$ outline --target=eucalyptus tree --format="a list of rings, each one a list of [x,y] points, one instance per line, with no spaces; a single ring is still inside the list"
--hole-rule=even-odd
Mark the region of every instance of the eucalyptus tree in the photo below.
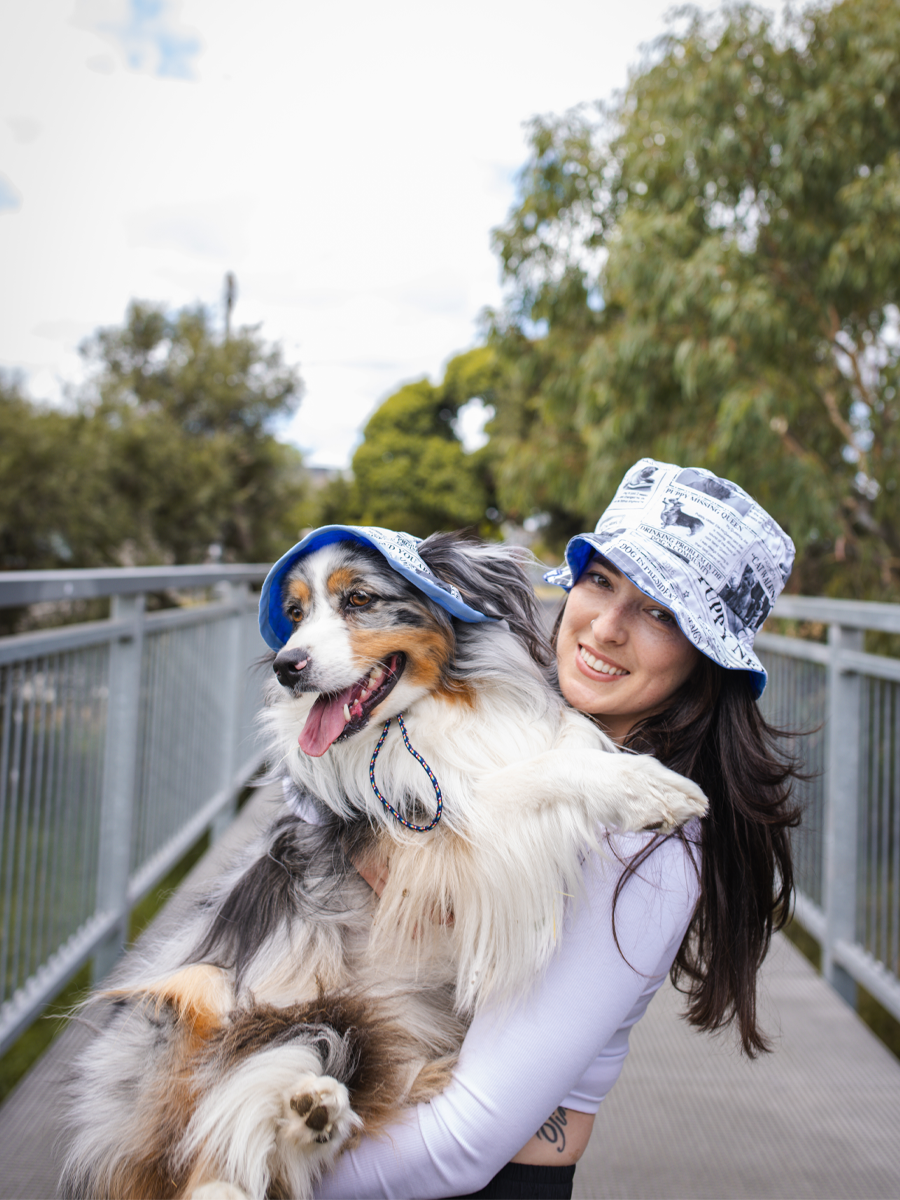
[[[266,343],[257,328],[244,327],[220,337],[208,312],[200,306],[169,314],[162,307],[133,301],[123,326],[98,330],[81,348],[89,369],[89,380],[79,396],[79,407],[103,429],[110,448],[106,466],[110,483],[131,524],[116,551],[138,561],[201,562],[213,545],[227,560],[258,561],[276,557],[296,534],[305,493],[300,452],[278,440],[278,434],[300,400],[302,385],[296,368],[285,363],[279,346]]]
[[[460,409],[475,397],[490,404],[497,367],[492,349],[480,347],[451,359],[439,385],[422,378],[404,385],[378,406],[363,429],[363,439],[352,458],[352,480],[337,480],[323,491],[319,513],[320,522],[376,524],[424,537],[438,529],[472,527],[489,534],[499,515],[493,508],[494,495],[489,456],[482,451],[466,452],[455,425]]]
[[[510,510],[545,509],[564,533],[597,515],[626,467],[643,454],[706,465],[743,483],[788,526],[801,551],[800,585],[845,594],[894,597],[900,572],[900,529],[898,525],[900,212],[900,23],[895,0],[845,0],[787,16],[780,27],[765,11],[742,4],[712,15],[683,9],[614,103],[533,121],[520,201],[494,239],[511,289],[505,309],[493,316],[493,341],[503,367],[496,387],[493,441],[500,501]]]
[[[82,346],[88,377],[62,408],[31,401],[14,379],[0,380],[0,569],[199,562],[212,554],[233,560],[264,561],[278,556],[296,537],[308,518],[308,496],[299,450],[278,440],[283,425],[298,403],[302,387],[297,369],[284,363],[280,349],[265,342],[257,329],[243,328],[221,338],[206,310],[191,307],[172,314],[158,306],[132,302],[123,325],[97,330]]]

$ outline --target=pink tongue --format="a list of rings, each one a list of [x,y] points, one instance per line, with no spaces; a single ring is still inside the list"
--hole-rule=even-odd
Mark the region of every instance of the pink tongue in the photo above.
[[[346,723],[343,710],[350,700],[355,685],[352,685],[336,696],[318,696],[308,716],[304,727],[298,739],[300,747],[307,755],[318,757],[324,754],[329,747],[344,730]]]

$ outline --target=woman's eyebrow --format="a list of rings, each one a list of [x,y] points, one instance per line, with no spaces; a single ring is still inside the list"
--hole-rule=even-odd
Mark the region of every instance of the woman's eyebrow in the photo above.
[[[590,561],[586,570],[597,567],[608,573],[618,577],[622,577],[622,572],[613,564],[608,560],[599,555],[595,555]]]

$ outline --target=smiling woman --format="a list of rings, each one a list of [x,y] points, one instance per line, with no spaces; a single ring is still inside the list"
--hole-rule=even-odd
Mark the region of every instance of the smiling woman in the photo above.
[[[544,577],[567,592],[553,635],[561,695],[627,750],[648,754],[700,785],[709,798],[709,815],[669,834],[653,828],[626,838],[606,831],[605,852],[584,859],[582,896],[568,911],[554,957],[538,986],[511,1008],[476,1013],[448,1088],[390,1130],[389,1142],[363,1139],[318,1186],[318,1197],[556,1198],[571,1197],[575,1165],[587,1146],[600,1105],[622,1071],[631,1030],[668,974],[686,981],[687,1020],[708,1032],[733,1024],[748,1057],[770,1048],[756,1016],[756,980],[773,931],[787,920],[793,887],[789,831],[799,818],[789,796],[797,765],[778,751],[779,732],[766,724],[756,704],[767,677],[752,642],[790,572],[794,546],[775,521],[738,486],[707,471],[643,459],[630,470],[594,530],[571,539],[564,564]],[[385,881],[363,863],[364,878],[380,893]]]

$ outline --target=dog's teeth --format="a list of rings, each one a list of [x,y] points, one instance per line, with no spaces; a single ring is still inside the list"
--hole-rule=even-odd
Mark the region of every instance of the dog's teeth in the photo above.
[[[351,716],[349,707],[348,703],[343,706],[343,714],[346,722],[349,723],[351,720]]]

